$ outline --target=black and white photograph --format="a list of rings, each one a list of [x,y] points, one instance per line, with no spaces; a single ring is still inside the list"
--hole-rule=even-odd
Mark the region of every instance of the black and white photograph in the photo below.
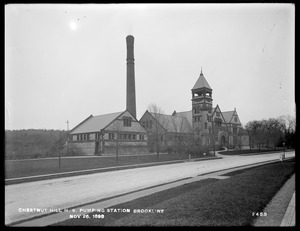
[[[4,165],[5,227],[65,227],[69,226],[134,227],[295,227],[295,168],[296,122],[295,81],[295,4],[289,3],[83,3],[65,4],[51,3],[11,4],[4,5],[4,102],[5,110]]]

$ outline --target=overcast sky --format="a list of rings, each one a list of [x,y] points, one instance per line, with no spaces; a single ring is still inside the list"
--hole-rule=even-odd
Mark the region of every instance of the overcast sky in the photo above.
[[[275,118],[282,115],[295,115],[294,81],[295,55],[295,9],[293,4],[203,4],[160,4],[142,5],[138,4],[78,5],[55,4],[51,5],[12,5],[5,6],[5,129],[67,129],[66,120],[70,121],[70,129],[91,115],[98,115],[122,111],[126,110],[126,36],[130,34],[134,36],[135,72],[137,108],[137,118],[140,119],[150,103],[155,103],[167,114],[171,114],[175,109],[177,112],[191,110],[191,90],[198,78],[202,68],[204,76],[213,90],[213,106],[218,105],[223,112],[236,109],[243,125],[252,120]]]

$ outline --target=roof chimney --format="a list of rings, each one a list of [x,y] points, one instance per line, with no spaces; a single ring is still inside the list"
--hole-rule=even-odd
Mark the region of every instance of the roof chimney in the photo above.
[[[126,104],[126,108],[136,119],[136,106],[135,87],[135,78],[134,59],[134,38],[132,35],[128,35],[126,38],[127,50],[127,93]]]

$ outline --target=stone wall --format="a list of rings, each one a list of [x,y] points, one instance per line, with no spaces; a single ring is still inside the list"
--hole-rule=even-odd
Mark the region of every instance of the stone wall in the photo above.
[[[119,142],[119,155],[138,154],[145,154],[149,153],[147,145],[147,142]],[[94,140],[89,142],[70,142],[69,145],[69,149],[71,149],[75,152],[81,155],[95,155],[95,148],[96,144]],[[106,141],[104,146],[101,155],[115,155],[116,153],[116,142],[108,142]],[[100,144],[101,140],[99,143],[99,150],[100,148]],[[98,156],[100,154],[100,150],[99,152]]]
[[[74,150],[76,153],[84,155],[94,155],[95,149],[95,142],[70,142],[69,144],[69,148]]]
[[[149,153],[148,148],[147,146],[119,146],[118,150],[118,154],[121,155],[138,154],[147,154]],[[104,153],[101,155],[115,156],[116,154],[116,147],[110,146],[105,146],[104,149]]]

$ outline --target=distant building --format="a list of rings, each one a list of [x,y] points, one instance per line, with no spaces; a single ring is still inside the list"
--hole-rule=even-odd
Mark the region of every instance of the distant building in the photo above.
[[[147,139],[148,139],[146,130],[142,127],[135,117],[134,117],[127,111],[95,116],[90,116],[85,120],[74,128],[69,133],[69,148],[77,151],[83,154],[106,155],[115,154],[117,149],[119,154],[133,154],[146,153],[148,152],[147,143]]]

